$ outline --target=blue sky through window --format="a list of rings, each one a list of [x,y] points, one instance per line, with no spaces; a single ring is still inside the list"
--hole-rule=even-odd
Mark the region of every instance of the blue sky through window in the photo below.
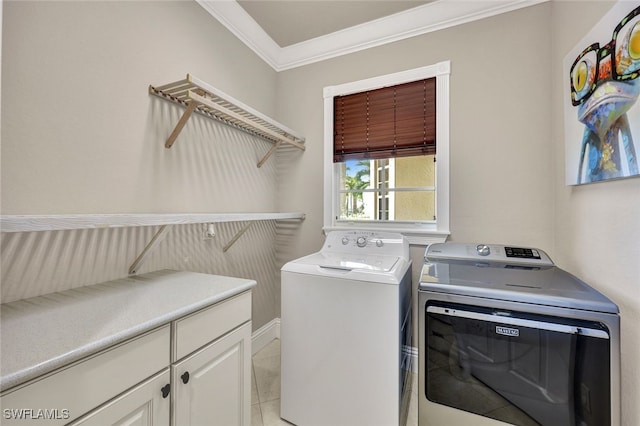
[[[366,168],[368,168],[362,164],[363,160],[347,160],[346,162],[345,160],[346,166],[346,176],[353,177],[355,177],[357,173]],[[361,180],[368,181],[368,177],[363,176]]]

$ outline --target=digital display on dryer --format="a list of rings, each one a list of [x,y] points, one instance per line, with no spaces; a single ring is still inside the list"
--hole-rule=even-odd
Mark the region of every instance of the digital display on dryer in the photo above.
[[[540,255],[538,251],[534,249],[525,248],[511,247],[505,247],[505,253],[507,257],[516,258],[520,258],[541,259]]]

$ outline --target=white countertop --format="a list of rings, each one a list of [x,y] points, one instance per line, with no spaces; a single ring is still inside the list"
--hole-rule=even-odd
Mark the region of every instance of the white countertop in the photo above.
[[[0,305],[0,392],[102,350],[200,309],[251,289],[257,283],[253,280],[189,272],[181,272],[165,270],[22,300]]]

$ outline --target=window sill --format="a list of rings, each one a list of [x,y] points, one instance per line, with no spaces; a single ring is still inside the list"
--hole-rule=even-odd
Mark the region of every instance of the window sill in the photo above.
[[[400,233],[406,237],[411,245],[417,245],[426,246],[435,243],[440,243],[445,242],[451,232],[446,231],[417,227],[412,227],[408,224],[404,223],[395,225],[391,224],[382,224],[362,223],[349,222],[343,225],[339,224],[322,228],[325,233],[332,231],[349,231],[358,230],[376,232],[389,232]]]

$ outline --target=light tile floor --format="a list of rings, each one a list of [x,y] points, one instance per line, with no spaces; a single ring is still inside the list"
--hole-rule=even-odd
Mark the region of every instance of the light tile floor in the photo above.
[[[275,426],[279,425],[290,426],[292,425],[280,418],[280,341],[276,338],[252,357],[252,391],[251,422],[252,426]],[[412,391],[407,422],[407,426],[417,426],[418,422],[417,407],[417,375],[414,374]]]

